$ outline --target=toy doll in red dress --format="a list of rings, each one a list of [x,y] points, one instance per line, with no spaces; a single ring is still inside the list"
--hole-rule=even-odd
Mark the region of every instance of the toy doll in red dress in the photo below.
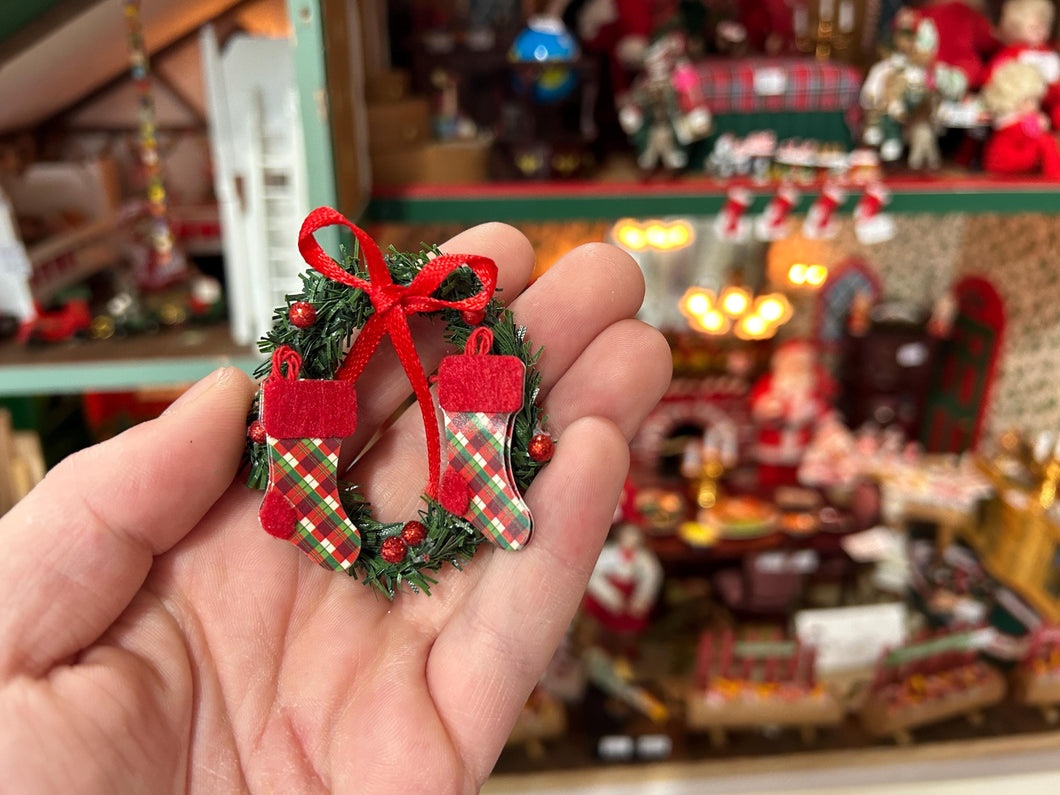
[[[993,116],[994,131],[983,150],[983,168],[991,173],[1010,174],[1040,171],[1047,178],[1060,178],[1060,146],[1051,131],[1049,121],[1040,109],[1041,98],[1046,93],[1046,86],[1039,72],[1031,65],[1015,60],[1010,60],[996,67],[982,93],[982,101]]]
[[[1049,43],[1055,16],[1055,9],[1051,0],[1007,0],[1002,8],[999,30],[1001,39],[1006,44],[989,63],[985,83],[990,81],[995,70],[1005,63],[1013,60],[1034,66],[1043,78],[1046,88],[1041,104],[1054,129],[1060,128],[1060,56]]]
[[[798,467],[818,425],[831,411],[830,401],[834,392],[832,380],[820,365],[815,347],[806,340],[793,340],[784,344],[774,353],[770,372],[755,383],[750,395],[752,417],[757,427],[756,455],[759,485],[764,488],[796,484]]]
[[[649,614],[658,596],[663,577],[663,571],[658,559],[645,543],[642,532],[634,524],[622,524],[617,527],[615,538],[604,545],[589,580],[582,610],[595,619],[602,628],[619,636],[630,636],[642,632],[647,626]]]

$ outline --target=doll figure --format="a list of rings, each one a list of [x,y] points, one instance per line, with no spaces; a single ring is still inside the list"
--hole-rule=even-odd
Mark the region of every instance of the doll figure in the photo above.
[[[861,103],[866,112],[865,144],[879,147],[880,157],[885,161],[899,160],[904,147],[903,139],[908,138],[910,145],[910,166],[936,168],[940,165],[936,136],[936,113],[941,99],[958,100],[965,94],[967,86],[965,75],[960,71],[937,61],[939,34],[934,22],[919,11],[901,9],[894,19],[890,54],[871,68],[862,87]]]
[[[1060,55],[1048,44],[1054,22],[1055,10],[1051,0],[1007,0],[1003,6],[999,26],[1000,37],[1005,45],[990,62],[987,69],[986,82],[990,82],[996,69],[1005,63],[1013,60],[1028,64],[1037,69],[1043,80],[1046,88],[1041,100],[1042,109],[1049,117],[1053,128],[1060,128]]]
[[[1045,83],[1036,67],[1017,60],[1009,60],[995,68],[982,93],[982,101],[993,116],[994,131],[984,147],[983,166],[989,172],[1001,174],[1025,173],[1039,171],[1048,178],[1060,178],[1060,146],[1049,130],[1049,121],[1040,109],[1040,102],[1046,91]]]
[[[658,596],[662,584],[663,572],[658,559],[645,543],[640,530],[631,523],[617,526],[614,539],[604,545],[589,580],[582,610],[595,619],[602,628],[617,635],[635,635],[647,628],[648,618]]]
[[[644,72],[634,83],[630,92],[620,102],[619,121],[624,130],[631,138],[638,151],[637,166],[646,171],[652,170],[660,164],[672,172],[687,166],[689,144],[706,136],[711,129],[711,116],[705,106],[692,98],[696,77],[684,54],[681,36],[669,35],[659,39],[649,47],[645,57]]]

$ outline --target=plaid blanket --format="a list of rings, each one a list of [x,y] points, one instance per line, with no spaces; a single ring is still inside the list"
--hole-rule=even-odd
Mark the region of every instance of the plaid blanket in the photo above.
[[[846,112],[857,106],[861,83],[861,74],[855,67],[840,63],[793,57],[772,58],[754,57],[738,59],[712,58],[694,64],[695,85],[688,89],[715,114],[779,111],[814,112],[827,111]]]

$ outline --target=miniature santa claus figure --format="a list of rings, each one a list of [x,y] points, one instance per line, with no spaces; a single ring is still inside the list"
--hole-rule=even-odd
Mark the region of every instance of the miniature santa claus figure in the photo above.
[[[589,581],[583,604],[584,613],[594,618],[603,629],[616,635],[627,637],[641,632],[647,627],[648,617],[660,591],[663,577],[662,567],[654,553],[646,546],[640,530],[633,524],[618,525],[614,538],[603,546]]]
[[[1039,171],[1048,178],[1060,178],[1060,147],[1049,129],[1049,121],[1039,109],[1039,103],[1046,89],[1040,73],[1032,66],[1013,59],[996,68],[982,93],[982,100],[993,116],[994,131],[984,148],[983,163],[985,171],[1001,174],[1025,173]]]
[[[999,26],[1000,39],[1006,44],[989,62],[985,82],[990,83],[997,69],[1007,62],[1016,61],[1030,65],[1037,69],[1045,83],[1046,89],[1040,106],[1050,118],[1053,128],[1060,128],[1060,56],[1049,43],[1055,16],[1055,9],[1051,0],[1008,0],[1003,4]]]
[[[563,18],[568,27],[574,30],[584,47],[590,52],[608,54],[610,78],[614,90],[617,94],[629,89],[631,82],[630,75],[642,66],[651,34],[655,26],[651,6],[641,0],[574,0],[564,4]]]
[[[939,34],[938,48],[936,57],[939,62],[960,70],[966,78],[969,90],[978,90],[984,82],[986,62],[997,52],[1001,45],[989,20],[982,11],[982,0],[935,0],[920,9],[922,14],[933,21]]]
[[[757,382],[750,395],[752,417],[757,426],[756,454],[759,484],[762,488],[773,488],[780,485],[794,485],[797,481],[797,470],[819,424],[831,411],[830,401],[834,392],[832,379],[821,367],[814,344],[804,340],[792,340],[784,344],[774,353],[770,371]]]

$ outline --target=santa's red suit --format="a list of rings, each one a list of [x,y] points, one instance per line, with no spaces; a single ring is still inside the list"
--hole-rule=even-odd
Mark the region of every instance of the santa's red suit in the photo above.
[[[1050,178],[1060,178],[1060,146],[1037,111],[1022,115],[1014,114],[995,121],[995,130],[985,145],[983,155],[983,168],[989,172],[1003,174],[1025,173],[1040,170],[1043,175]]]
[[[792,383],[790,377],[778,377],[775,371],[762,377],[754,386],[749,397],[752,415],[757,427],[755,454],[758,465],[759,486],[770,488],[780,485],[794,485],[797,481],[797,469],[818,425],[830,413],[831,379],[816,362],[798,383]],[[788,351],[794,350],[801,343],[789,343]],[[783,347],[777,354],[782,356],[786,353]]]
[[[656,27],[652,4],[643,0],[590,0],[584,4],[582,14],[574,27],[584,47],[591,52],[599,52],[608,54],[613,91],[617,94],[628,90],[631,84],[630,71],[634,64],[624,61],[637,50],[646,46],[652,33]]]
[[[988,19],[980,12],[961,0],[949,0],[930,4],[920,10],[923,15],[933,21],[939,34],[938,50],[936,56],[937,61],[961,70],[967,77],[969,90],[978,90],[985,81],[987,60],[997,52],[1001,45]]]
[[[634,546],[611,542],[602,549],[588,584],[583,604],[583,611],[593,617],[607,630],[617,633],[638,633],[646,628],[649,614],[661,585],[663,573],[658,559],[642,545]]]
[[[1048,117],[1054,129],[1060,129],[1060,54],[1047,45],[1010,45],[999,51],[990,62],[983,83],[988,82],[998,66],[1007,61],[1014,60],[1033,66],[1038,70],[1047,86],[1046,93],[1042,100],[1041,107]]]
[[[741,4],[739,20],[746,30],[748,43],[751,49],[757,52],[767,52],[772,55],[795,52],[794,5],[792,0],[752,0]]]

